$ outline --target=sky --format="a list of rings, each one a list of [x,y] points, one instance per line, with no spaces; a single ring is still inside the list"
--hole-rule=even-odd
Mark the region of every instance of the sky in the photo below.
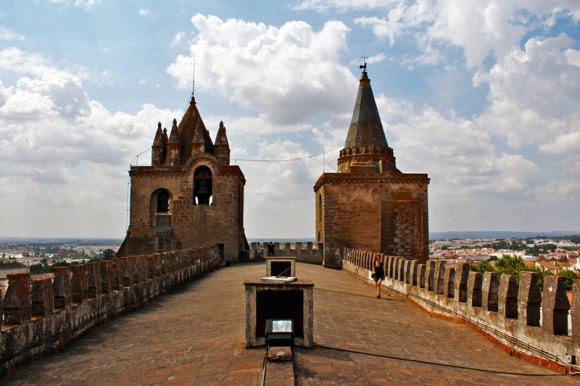
[[[128,222],[129,165],[149,165],[157,122],[170,129],[173,118],[180,120],[194,91],[198,109],[213,139],[222,120],[230,142],[232,163],[240,166],[245,175],[245,230],[248,238],[309,238],[314,236],[314,183],[323,172],[335,172],[339,150],[344,147],[364,58],[389,145],[393,148],[399,170],[406,173],[426,173],[430,176],[429,195],[430,231],[580,231],[580,3],[576,0],[247,0],[166,0],[5,0],[0,2],[0,237],[125,237]]]

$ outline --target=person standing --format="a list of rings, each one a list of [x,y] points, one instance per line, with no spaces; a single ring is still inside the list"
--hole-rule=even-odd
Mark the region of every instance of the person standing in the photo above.
[[[376,254],[375,257],[373,265],[373,274],[372,276],[375,282],[376,290],[377,293],[376,297],[379,298],[381,297],[380,292],[381,294],[381,285],[384,278],[385,277],[383,263],[380,254]]]

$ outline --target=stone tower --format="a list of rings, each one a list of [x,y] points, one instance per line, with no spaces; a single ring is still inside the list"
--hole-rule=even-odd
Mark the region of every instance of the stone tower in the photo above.
[[[341,248],[346,247],[378,252],[423,261],[428,259],[428,189],[429,179],[427,174],[405,174],[397,169],[393,150],[388,145],[365,66],[359,83],[358,94],[345,144],[339,155],[337,173],[323,173],[314,185],[316,205],[316,240],[323,252],[324,266],[341,267]]]
[[[117,255],[121,256],[151,253],[207,245],[218,245],[225,261],[237,261],[246,255],[249,248],[245,235],[243,222],[245,177],[239,166],[230,165],[230,149],[225,126],[220,122],[214,144],[197,108],[195,98],[192,98],[188,108],[179,124],[174,120],[169,136],[159,123],[153,140],[151,166],[130,166],[131,188],[130,225],[125,239]]]

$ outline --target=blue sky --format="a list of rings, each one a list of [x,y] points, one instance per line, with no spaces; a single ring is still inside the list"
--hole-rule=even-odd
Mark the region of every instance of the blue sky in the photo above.
[[[240,165],[246,176],[245,228],[248,237],[312,237],[314,233],[314,183],[323,171],[332,172],[346,136],[356,94],[362,54],[367,56],[369,74],[389,144],[393,149],[401,172],[429,174],[430,231],[508,230],[531,231],[580,230],[580,4],[575,0],[422,0],[406,1],[384,0],[206,1],[20,0],[0,4],[0,236],[124,237],[127,225],[128,165],[150,163],[150,149],[158,122],[169,128],[174,117],[180,120],[191,94],[195,53],[195,96],[205,124],[214,138],[221,119],[226,125],[234,162]],[[287,162],[251,162],[247,159],[281,160],[310,157],[304,160]]]

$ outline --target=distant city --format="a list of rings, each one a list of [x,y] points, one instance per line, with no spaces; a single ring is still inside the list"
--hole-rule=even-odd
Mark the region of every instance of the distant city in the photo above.
[[[566,287],[569,291],[574,280],[580,279],[580,232],[499,232],[452,232],[430,233],[431,239],[429,243],[429,259],[443,260],[447,264],[468,263],[471,270],[492,270],[500,274],[505,271],[514,274],[523,270],[539,271],[542,275],[557,275],[567,277]],[[122,239],[106,238],[44,238],[2,237],[0,241],[0,292],[5,295],[8,283],[7,275],[14,273],[29,273],[33,275],[52,275],[52,267],[82,264],[93,261],[97,262],[114,258],[122,243]],[[314,242],[312,238],[297,239],[263,238],[248,239],[249,243],[259,243],[272,242],[281,244],[301,242],[303,246],[308,242]]]
[[[578,262],[580,246],[580,232],[568,231],[536,232],[490,231],[473,231],[469,232],[430,232],[430,258],[451,261],[456,260],[470,262],[476,262],[499,257],[505,254],[519,256],[528,261],[560,261],[559,268],[569,267],[580,270]],[[29,266],[40,264],[48,266],[55,264],[73,264],[113,257],[122,243],[122,239],[110,238],[0,237],[0,262],[17,262]],[[249,238],[249,242],[259,243],[270,242],[279,243],[314,242],[314,238]],[[551,269],[555,269],[554,264],[546,264]],[[564,264],[565,258],[569,264]]]

